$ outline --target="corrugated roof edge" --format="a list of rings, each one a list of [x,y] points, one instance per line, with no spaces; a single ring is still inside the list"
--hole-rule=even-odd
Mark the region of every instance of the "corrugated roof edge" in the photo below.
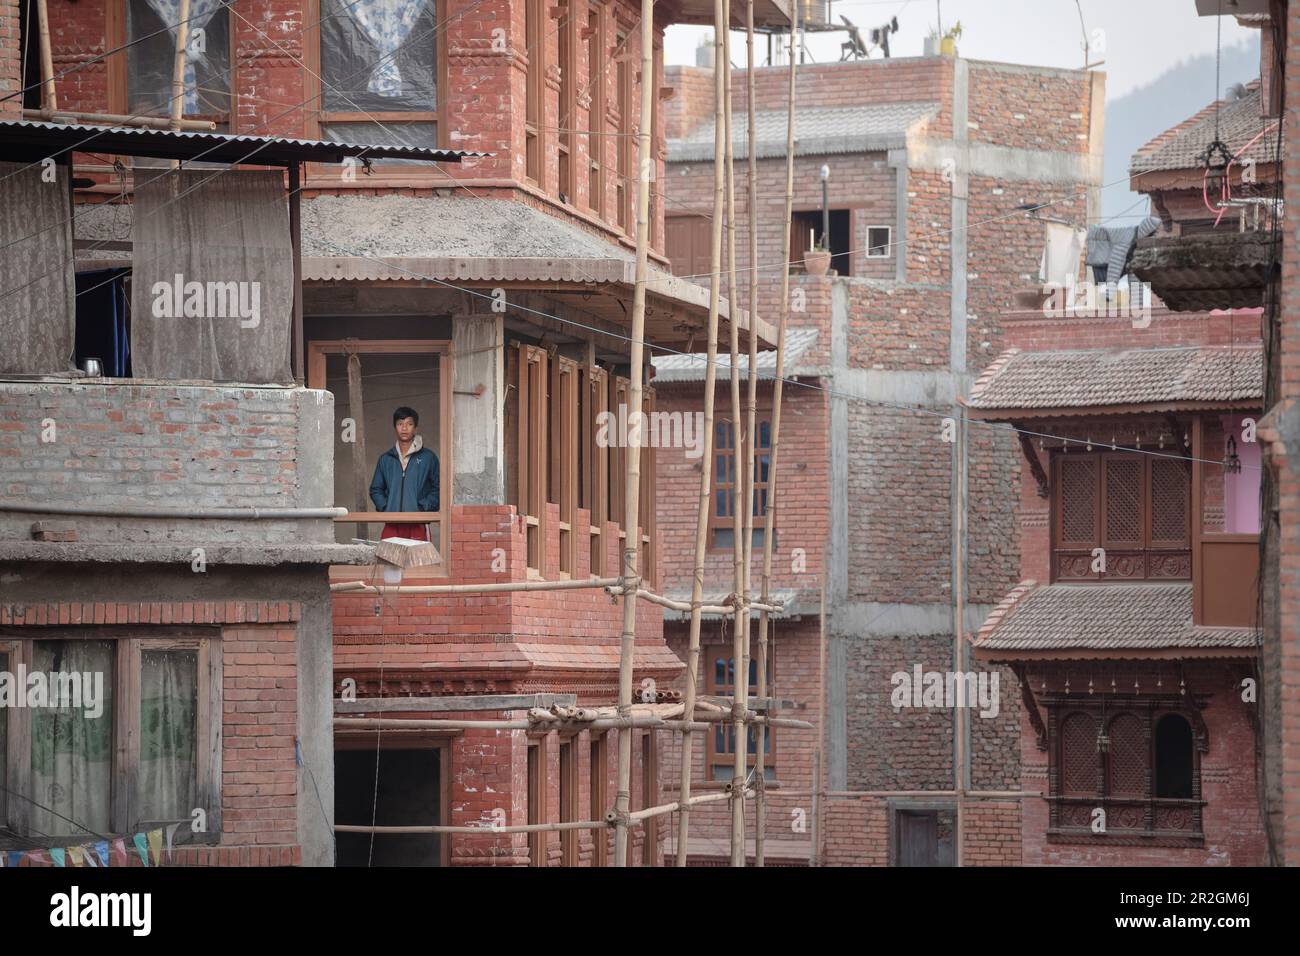
[[[147,158],[190,160],[258,165],[284,165],[297,162],[339,163],[346,157],[422,160],[432,162],[458,162],[464,158],[480,158],[492,155],[484,152],[389,146],[212,132],[139,128],[91,124],[69,124],[27,120],[2,120],[0,124],[0,159],[61,149],[91,150]]]

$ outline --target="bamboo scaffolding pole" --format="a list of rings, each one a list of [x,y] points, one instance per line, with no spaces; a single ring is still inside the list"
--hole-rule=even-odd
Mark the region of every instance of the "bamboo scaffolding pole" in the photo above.
[[[195,131],[212,131],[216,129],[216,122],[199,120],[181,120],[179,127],[169,118],[137,116],[123,114],[88,112],[78,110],[36,109],[27,108],[23,110],[23,119],[50,121],[66,118],[78,123],[99,124],[156,129],[171,129],[176,128]]]
[[[681,800],[636,811],[630,814],[630,822],[639,822],[649,818],[679,811],[684,808]],[[728,792],[696,795],[686,802],[686,806],[694,806],[707,803],[730,799],[732,795]]]
[[[662,729],[666,723],[662,718],[643,716],[601,718],[593,721],[565,721],[557,718],[550,721],[519,719],[389,718],[334,717],[335,729],[368,730],[454,730],[479,729],[544,731],[550,729],[598,730],[640,728]]]
[[[747,503],[743,496],[745,464],[749,456],[750,437],[743,432],[739,369],[739,322],[734,320],[730,324],[730,382],[732,417],[731,441],[736,476],[732,483],[732,514],[734,573],[734,591],[740,602],[733,629],[733,684],[735,696],[733,726],[735,737],[731,824],[731,867],[743,867],[745,862],[745,833],[743,785],[746,775],[747,753],[746,727],[739,714],[744,712],[748,685],[748,673],[746,656],[748,611],[745,587],[745,569],[744,526],[741,510]],[[724,164],[726,176],[727,289],[731,315],[739,315],[736,276],[735,182],[730,39],[730,0],[727,0],[726,20],[723,31],[723,56],[721,68],[723,74],[724,148]]]
[[[176,47],[174,56],[170,111],[170,118],[174,128],[179,129],[179,122],[184,116],[185,87],[184,78],[187,48],[189,39],[190,0],[179,0]]]
[[[718,335],[724,182],[723,175],[723,106],[722,35],[725,29],[723,0],[714,0],[715,38],[714,92],[715,96],[714,189],[711,235],[711,262],[704,399],[703,460],[701,471],[691,598],[684,713],[694,716],[698,681],[701,638],[701,605],[706,557],[706,539],[710,514]],[[679,867],[686,866],[693,765],[693,736],[683,731],[681,743],[680,787],[678,830],[675,864]]]
[[[403,826],[334,825],[335,833],[354,833],[384,835],[425,834],[462,834],[497,835],[591,829],[606,829],[611,825],[606,821],[567,821],[549,823],[501,826],[453,826],[449,825]]]
[[[605,588],[623,585],[624,578],[609,577],[578,580],[520,581],[497,583],[434,585],[375,585],[360,581],[338,582],[329,586],[331,591],[357,594],[370,593],[380,594],[393,593],[416,595],[494,593]]]
[[[775,375],[773,387],[771,434],[764,530],[763,562],[761,576],[761,602],[758,624],[757,659],[757,692],[760,697],[767,695],[769,613],[765,607],[770,603],[774,527],[777,508],[777,472],[784,377],[785,336],[789,309],[789,261],[793,194],[796,58],[795,54],[799,21],[798,3],[792,6],[788,95],[786,154],[786,182],[782,262],[786,264],[782,271],[781,292]],[[756,798],[755,866],[765,866],[765,749],[767,744],[765,727],[756,727],[756,778],[759,782]],[[752,47],[752,0],[750,0],[748,31],[750,66],[748,79],[750,88],[750,163],[754,162],[754,138]],[[756,296],[756,267],[752,279]],[[751,208],[751,224],[755,214]],[[751,357],[751,373],[755,361]]]
[[[57,110],[57,97],[54,80],[48,6],[47,0],[37,0],[40,63],[42,98],[42,108],[51,111]]]
[[[745,434],[749,437],[742,470],[744,512],[743,519],[743,574],[744,646],[745,668],[737,671],[737,681],[744,680],[747,689],[753,625],[752,582],[753,533],[759,445],[757,430],[757,337],[754,333],[758,316],[757,170],[756,147],[753,0],[746,0],[746,52],[747,175],[748,305],[750,320],[746,377],[747,382]],[[754,728],[756,747],[754,798],[756,829],[756,865],[758,865],[764,807],[763,797],[762,730]],[[765,694],[763,662],[758,660],[757,693]],[[748,748],[748,739],[741,743],[738,738],[737,749]]]
[[[623,575],[625,582],[638,581],[638,547],[640,543],[639,505],[644,365],[644,338],[648,266],[649,218],[649,197],[653,103],[655,88],[653,49],[654,35],[653,0],[641,0],[641,100],[637,136],[638,155],[635,284],[631,327],[629,421],[634,421],[625,455],[626,462],[624,527],[627,532],[624,554]],[[619,732],[618,738],[617,789],[615,811],[615,867],[625,867],[628,862],[628,815],[630,804],[632,733]],[[619,671],[619,714],[630,715],[632,706],[637,598],[634,591],[624,595]]]

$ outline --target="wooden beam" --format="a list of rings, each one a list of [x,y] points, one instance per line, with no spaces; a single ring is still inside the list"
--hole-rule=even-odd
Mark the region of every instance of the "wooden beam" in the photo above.
[[[525,710],[535,707],[548,708],[552,706],[570,707],[576,705],[576,694],[535,693],[531,694],[494,694],[436,697],[390,697],[363,699],[352,701],[334,699],[334,714],[359,714],[405,712],[455,712]]]

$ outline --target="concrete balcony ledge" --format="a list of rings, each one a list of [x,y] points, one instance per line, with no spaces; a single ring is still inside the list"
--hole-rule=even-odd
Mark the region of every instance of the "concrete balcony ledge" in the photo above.
[[[229,544],[107,543],[20,541],[0,541],[0,562],[48,563],[159,564],[191,565],[195,559],[194,548],[202,548],[204,562],[211,566],[275,566],[288,564],[365,565],[374,563],[374,548],[364,545],[322,544],[295,544],[285,545]]]

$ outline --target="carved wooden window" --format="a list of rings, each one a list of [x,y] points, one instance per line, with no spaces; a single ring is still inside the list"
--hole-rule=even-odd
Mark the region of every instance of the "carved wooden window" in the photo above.
[[[604,31],[603,6],[593,1],[589,6],[586,32],[587,42],[587,94],[589,98],[588,121],[588,159],[589,165],[588,204],[598,217],[603,219],[606,214],[605,203],[604,174],[606,147],[609,137],[605,136],[606,116],[605,74],[604,69],[606,59],[602,54]]]
[[[580,465],[581,484],[579,506],[590,511],[590,573],[594,576],[604,576],[606,563],[606,539],[603,533],[608,514],[611,457],[607,442],[598,442],[596,438],[603,415],[607,413],[609,405],[608,373],[603,369],[592,367],[581,370],[580,411],[585,457]]]
[[[544,0],[524,0],[524,34],[527,47],[526,59],[525,106],[525,176],[532,181],[542,185],[544,148],[543,124],[545,95],[544,74],[546,32]]]
[[[559,507],[559,569],[562,575],[572,575],[575,565],[574,525],[578,496],[578,471],[580,454],[578,436],[578,363],[563,357],[557,357],[550,365],[550,418],[551,454],[549,460],[550,474],[547,499]]]
[[[1148,845],[1191,845],[1202,839],[1202,807],[1198,755],[1208,747],[1203,724],[1182,699],[1128,698],[1122,703],[1098,697],[1084,700],[1062,696],[1044,699],[1049,713],[1049,839],[1060,842],[1141,842]],[[1200,727],[1199,740],[1192,726]]]
[[[1053,506],[1053,579],[1061,581],[1106,580],[1186,580],[1190,578],[1190,469],[1186,460],[1127,453],[1058,453],[1054,459]]]
[[[616,33],[615,71],[617,103],[619,122],[616,144],[617,165],[616,170],[616,222],[624,232],[631,234],[634,227],[634,216],[632,211],[633,183],[632,172],[635,143],[632,119],[634,88],[632,76],[632,54],[628,44],[629,35],[626,29],[620,28]]]

